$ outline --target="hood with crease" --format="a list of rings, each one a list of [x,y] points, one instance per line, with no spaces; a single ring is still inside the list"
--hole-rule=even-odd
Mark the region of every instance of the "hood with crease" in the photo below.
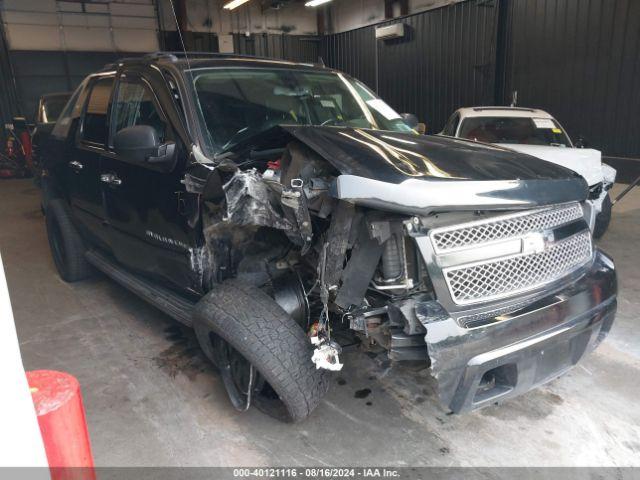
[[[310,148],[334,166],[343,176],[356,177],[387,184],[420,186],[424,181],[425,187],[435,182],[444,187],[441,183],[475,184],[491,183],[494,196],[498,197],[501,182],[512,199],[517,197],[526,198],[526,205],[557,203],[585,200],[588,192],[586,182],[576,173],[561,166],[501,147],[447,137],[433,136],[346,127],[282,126],[271,129],[232,150],[267,149],[286,144],[286,137],[292,136]],[[540,189],[558,192],[539,200],[531,196]]]
[[[547,162],[533,161],[530,157],[499,147],[450,138],[356,128],[294,126],[283,128],[328,160],[344,174],[355,175],[397,184],[409,178],[480,180],[530,180],[571,178],[576,176],[573,172]]]

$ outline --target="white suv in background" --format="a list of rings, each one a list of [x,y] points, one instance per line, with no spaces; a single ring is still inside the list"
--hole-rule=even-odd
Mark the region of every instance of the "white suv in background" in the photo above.
[[[544,110],[515,107],[471,107],[458,109],[449,119],[440,135],[456,137],[479,142],[494,144],[528,154],[573,170],[585,178],[590,188],[589,202],[592,207],[590,223],[595,237],[599,238],[605,233],[610,221],[612,204],[608,192],[614,184],[617,170],[601,162],[601,152],[593,149],[575,147],[568,135],[557,120]]]

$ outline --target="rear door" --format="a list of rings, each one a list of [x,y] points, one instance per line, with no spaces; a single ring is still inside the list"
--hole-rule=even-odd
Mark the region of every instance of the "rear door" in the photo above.
[[[70,202],[75,218],[88,234],[102,243],[107,239],[105,210],[103,204],[101,185],[99,181],[100,164],[101,158],[107,148],[109,107],[115,78],[114,73],[90,79],[88,86],[88,94],[76,136],[75,147],[71,149],[66,164],[70,194]]]
[[[199,288],[198,281],[194,280],[193,251],[196,243],[194,230],[188,225],[185,209],[185,189],[182,183],[184,159],[171,171],[164,171],[151,164],[131,162],[112,151],[102,156],[100,172],[103,179],[108,179],[103,184],[105,206],[111,234],[110,245],[120,263],[179,289],[191,291]],[[152,126],[156,131],[161,142],[176,141],[176,156],[185,151],[168,120],[154,91],[149,81],[139,74],[125,72],[119,79],[114,96],[111,120],[111,136],[125,128],[138,125]]]

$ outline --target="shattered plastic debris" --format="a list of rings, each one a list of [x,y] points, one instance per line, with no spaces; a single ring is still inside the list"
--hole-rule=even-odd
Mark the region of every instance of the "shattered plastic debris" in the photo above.
[[[340,371],[343,366],[339,359],[339,355],[341,350],[340,346],[334,342],[322,339],[317,336],[311,337],[311,343],[316,346],[312,356],[312,362],[316,365],[316,369],[324,369],[334,371]]]
[[[226,213],[225,220],[238,225],[268,226],[274,228],[287,231],[295,230],[293,223],[288,220],[280,209],[276,207],[277,197],[257,171],[254,169],[245,171],[237,171],[233,176],[224,186],[226,201]]]

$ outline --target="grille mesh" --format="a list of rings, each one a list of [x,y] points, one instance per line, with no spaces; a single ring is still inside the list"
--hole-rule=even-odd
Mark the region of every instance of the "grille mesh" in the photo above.
[[[555,244],[542,253],[513,257],[501,260],[464,267],[456,267],[445,271],[445,277],[452,297],[455,303],[460,304],[474,303],[498,298],[534,288],[561,278],[572,270],[584,263],[591,257],[592,249],[590,232],[586,230]]]
[[[577,203],[566,205],[525,215],[464,227],[434,231],[430,237],[437,252],[478,245],[486,242],[521,236],[529,232],[553,228],[583,217],[582,207]]]

